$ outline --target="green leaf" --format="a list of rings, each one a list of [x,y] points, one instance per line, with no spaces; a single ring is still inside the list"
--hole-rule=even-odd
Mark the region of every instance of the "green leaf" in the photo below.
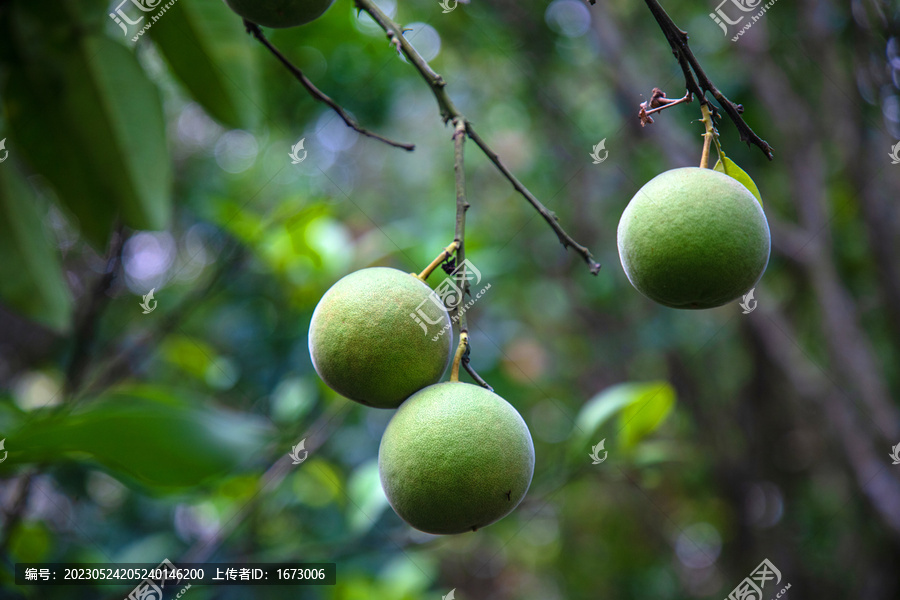
[[[233,471],[263,448],[272,431],[258,418],[186,402],[159,388],[135,388],[131,390],[108,394],[73,412],[57,410],[37,413],[17,430],[8,434],[6,445],[11,463],[55,463],[64,460],[88,460],[101,464],[115,475],[160,491],[181,491]]]
[[[57,331],[65,331],[71,323],[72,299],[55,246],[45,234],[42,220],[47,208],[39,203],[30,185],[11,163],[6,163],[0,170],[0,301],[14,310]]]
[[[604,423],[619,413],[619,430],[623,431],[619,446],[627,449],[632,447],[645,436],[657,428],[669,414],[675,402],[675,392],[671,385],[664,381],[644,383],[624,383],[612,386],[602,391],[591,399],[584,405],[576,418],[576,434],[573,438],[572,454],[584,452],[586,457],[590,450],[589,442]]]
[[[722,155],[714,167],[714,170],[718,171],[730,176],[738,181],[746,187],[755,197],[761,206],[763,206],[763,202],[758,188],[755,183],[749,175],[739,167],[736,163],[726,156]]]
[[[627,449],[633,448],[645,437],[657,429],[670,413],[675,403],[675,390],[667,383],[646,386],[636,394],[633,402],[626,406],[620,415],[619,420],[623,434],[620,440],[620,447]]]
[[[9,118],[11,137],[27,161],[53,184],[62,203],[78,219],[81,232],[97,248],[105,248],[115,218],[119,214],[126,225],[136,229],[160,229],[167,225],[171,208],[170,192],[172,176],[165,134],[165,121],[158,90],[148,78],[131,51],[110,39],[95,37],[75,37],[61,46],[33,49],[27,58],[13,63],[2,93]]]
[[[253,41],[245,32],[241,21],[219,0],[191,0],[187,2],[181,1],[172,6],[149,31],[154,41],[175,74],[196,101],[214,118],[232,128],[253,129],[260,114],[258,71],[252,46]]]

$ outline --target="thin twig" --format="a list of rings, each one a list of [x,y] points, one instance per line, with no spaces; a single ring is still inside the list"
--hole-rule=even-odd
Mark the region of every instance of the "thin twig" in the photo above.
[[[579,244],[559,225],[556,215],[550,211],[518,180],[501,161],[498,156],[476,132],[471,123],[467,121],[453,103],[445,89],[446,83],[442,76],[435,72],[402,34],[402,28],[382,11],[373,0],[355,0],[357,8],[368,13],[385,32],[391,44],[399,49],[416,69],[431,89],[436,100],[444,123],[461,119],[465,126],[466,134],[484,153],[500,172],[513,186],[538,212],[554,231],[564,248],[570,247],[578,253],[590,267],[591,273],[596,275],[602,266],[594,260],[590,250]]]
[[[464,245],[466,213],[470,206],[467,200],[464,161],[464,145],[466,137],[466,120],[462,117],[456,117],[454,121],[454,164],[456,199],[455,241],[457,245],[456,259],[457,271],[457,288],[461,291],[460,300],[453,310],[452,317],[457,320],[460,333],[460,344],[457,351],[458,360],[454,360],[454,367],[453,371],[458,381],[458,369],[460,364],[478,384],[493,392],[492,387],[478,374],[470,364],[470,358],[471,344],[468,337],[468,330],[465,306],[460,307],[469,291],[468,280],[466,276],[465,259],[465,249]]]
[[[343,108],[327,95],[316,87],[305,75],[301,70],[292,63],[276,48],[269,42],[258,25],[244,19],[246,31],[258,40],[286,67],[305,88],[314,99],[328,106],[341,117],[347,126],[363,135],[383,142],[391,146],[410,151],[414,150],[414,145],[394,141],[361,127]]]
[[[87,296],[87,302],[82,311],[74,333],[74,340],[71,359],[67,369],[63,397],[69,399],[77,393],[81,385],[90,360],[91,350],[96,334],[96,326],[102,312],[109,300],[108,294],[119,268],[123,248],[126,236],[121,226],[117,226],[110,240],[105,269]]]
[[[657,0],[644,0],[666,37],[682,69],[687,90],[696,95],[702,104],[708,104],[704,93],[709,91],[728,115],[738,130],[742,141],[755,145],[761,149],[768,159],[772,160],[773,155],[771,146],[757,135],[742,118],[743,106],[731,101],[714,85],[700,65],[688,44],[688,34],[679,28],[661,6]]]
[[[450,381],[458,381],[460,362],[464,353],[469,352],[468,333],[465,303],[466,294],[468,290],[468,281],[466,275],[465,250],[464,240],[465,236],[465,223],[466,213],[470,205],[467,200],[465,183],[464,148],[466,136],[466,120],[458,115],[454,120],[454,133],[452,138],[454,143],[454,165],[456,200],[456,214],[454,242],[457,246],[456,251],[456,284],[459,294],[457,301],[451,308],[451,320],[457,320],[460,337],[459,343],[453,360]]]

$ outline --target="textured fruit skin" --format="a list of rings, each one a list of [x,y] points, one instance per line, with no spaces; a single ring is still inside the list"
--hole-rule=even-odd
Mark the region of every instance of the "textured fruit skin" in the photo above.
[[[498,521],[515,509],[524,497],[532,480],[535,459],[532,439],[527,426],[517,411],[501,397],[479,386],[457,382],[445,382],[425,388],[408,399],[395,414],[384,433],[379,450],[379,467],[382,486],[391,505],[401,518],[416,529],[433,534],[454,534],[472,531]]]
[[[768,224],[761,206],[747,188],[733,178],[710,169],[689,167],[671,170],[658,175],[639,190],[623,213],[618,228],[618,247],[621,263],[632,285],[650,299],[669,307],[687,309],[702,309],[720,306],[741,297],[754,287],[764,272],[769,259],[771,242]]]
[[[238,15],[258,25],[275,28],[287,28],[301,25],[311,22],[323,14],[335,0],[225,0],[226,4]]]
[[[368,406],[380,408],[395,408],[413,393],[440,380],[449,362],[453,338],[449,315],[446,309],[429,299],[421,308],[434,325],[429,325],[427,333],[411,316],[432,293],[431,288],[413,275],[392,268],[375,267],[360,270],[345,276],[327,291],[318,304],[313,314],[309,331],[309,348],[314,367],[324,382],[339,394]],[[443,327],[449,328],[436,342],[432,339]]]

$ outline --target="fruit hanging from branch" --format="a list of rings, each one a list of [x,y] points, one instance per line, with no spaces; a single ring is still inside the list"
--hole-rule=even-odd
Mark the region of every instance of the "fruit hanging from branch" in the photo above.
[[[315,308],[309,328],[309,348],[314,368],[325,383],[341,395],[368,406],[379,408],[395,408],[416,391],[439,381],[448,366],[452,351],[453,339],[449,314],[441,301],[432,295],[432,289],[415,275],[384,267],[373,267],[354,272],[344,277],[328,290]],[[433,340],[413,315],[437,330],[445,328],[450,332]]]
[[[617,244],[621,262],[628,279],[637,290],[654,301],[673,308],[702,309],[717,307],[742,297],[755,287],[767,267],[771,246],[771,237],[758,189],[750,177],[723,153],[711,111],[704,101],[701,109],[706,130],[699,168],[693,167],[675,169],[662,173],[643,186],[634,196],[623,213],[617,229]],[[714,146],[720,159],[712,170],[708,168],[710,149]]]
[[[618,249],[624,270],[633,286],[650,299],[672,308],[701,309],[716,307],[740,298],[754,287],[766,268],[770,252],[770,234],[765,214],[753,194],[736,179],[714,170],[689,167],[667,171],[657,176],[640,189],[623,212],[618,228]]]
[[[456,381],[434,385],[417,392],[402,405],[391,420],[382,438],[379,453],[379,469],[383,489],[394,511],[412,527],[431,534],[456,534],[476,530],[496,522],[514,510],[525,496],[532,480],[535,458],[532,438],[527,426],[515,408],[498,395],[482,387]]]

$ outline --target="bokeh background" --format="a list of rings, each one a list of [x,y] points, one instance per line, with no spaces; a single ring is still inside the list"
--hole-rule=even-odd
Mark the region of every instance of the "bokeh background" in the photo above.
[[[900,213],[900,168],[888,156],[900,137],[900,5],[889,0],[783,0],[734,43],[710,18],[714,2],[665,1],[711,79],[743,108],[745,121],[775,148],[775,160],[742,143],[728,119],[718,122],[723,148],[757,181],[772,231],[773,252],[750,315],[734,304],[701,313],[660,308],[631,288],[618,262],[615,233],[620,213],[641,185],[665,169],[698,164],[703,130],[697,101],[665,111],[643,129],[636,112],[655,86],[675,98],[684,94],[684,77],[643,2],[473,2],[444,13],[436,0],[379,4],[409,29],[406,37],[446,80],[450,96],[510,168],[604,266],[593,277],[471,142],[467,146],[468,195],[467,256],[492,287],[468,312],[474,368],[522,413],[534,436],[537,461],[532,489],[514,514],[477,533],[438,538],[411,530],[388,507],[377,477],[377,444],[392,413],[351,404],[321,384],[308,359],[307,330],[316,301],[342,275],[373,264],[419,272],[453,237],[455,202],[451,129],[442,123],[429,88],[371,20],[340,0],[315,24],[266,33],[317,85],[372,130],[417,145],[411,154],[358,135],[307,94],[219,0],[178,0],[135,44],[108,15],[119,6],[96,0],[0,1],[0,134],[9,156],[0,166],[0,432],[8,456],[0,465],[0,599],[122,599],[125,587],[16,587],[11,575],[14,562],[152,562],[163,561],[336,562],[339,583],[332,587],[192,587],[191,600],[247,598],[337,600],[473,599],[724,598],[766,557],[780,570],[787,598],[900,598],[900,469],[888,456],[900,441]],[[295,467],[285,454],[302,439],[311,454]],[[588,454],[602,439],[609,457],[595,466]],[[609,158],[596,165],[588,153],[603,139]],[[308,156],[297,165],[287,155],[301,138]],[[152,313],[139,306],[152,288]]]

